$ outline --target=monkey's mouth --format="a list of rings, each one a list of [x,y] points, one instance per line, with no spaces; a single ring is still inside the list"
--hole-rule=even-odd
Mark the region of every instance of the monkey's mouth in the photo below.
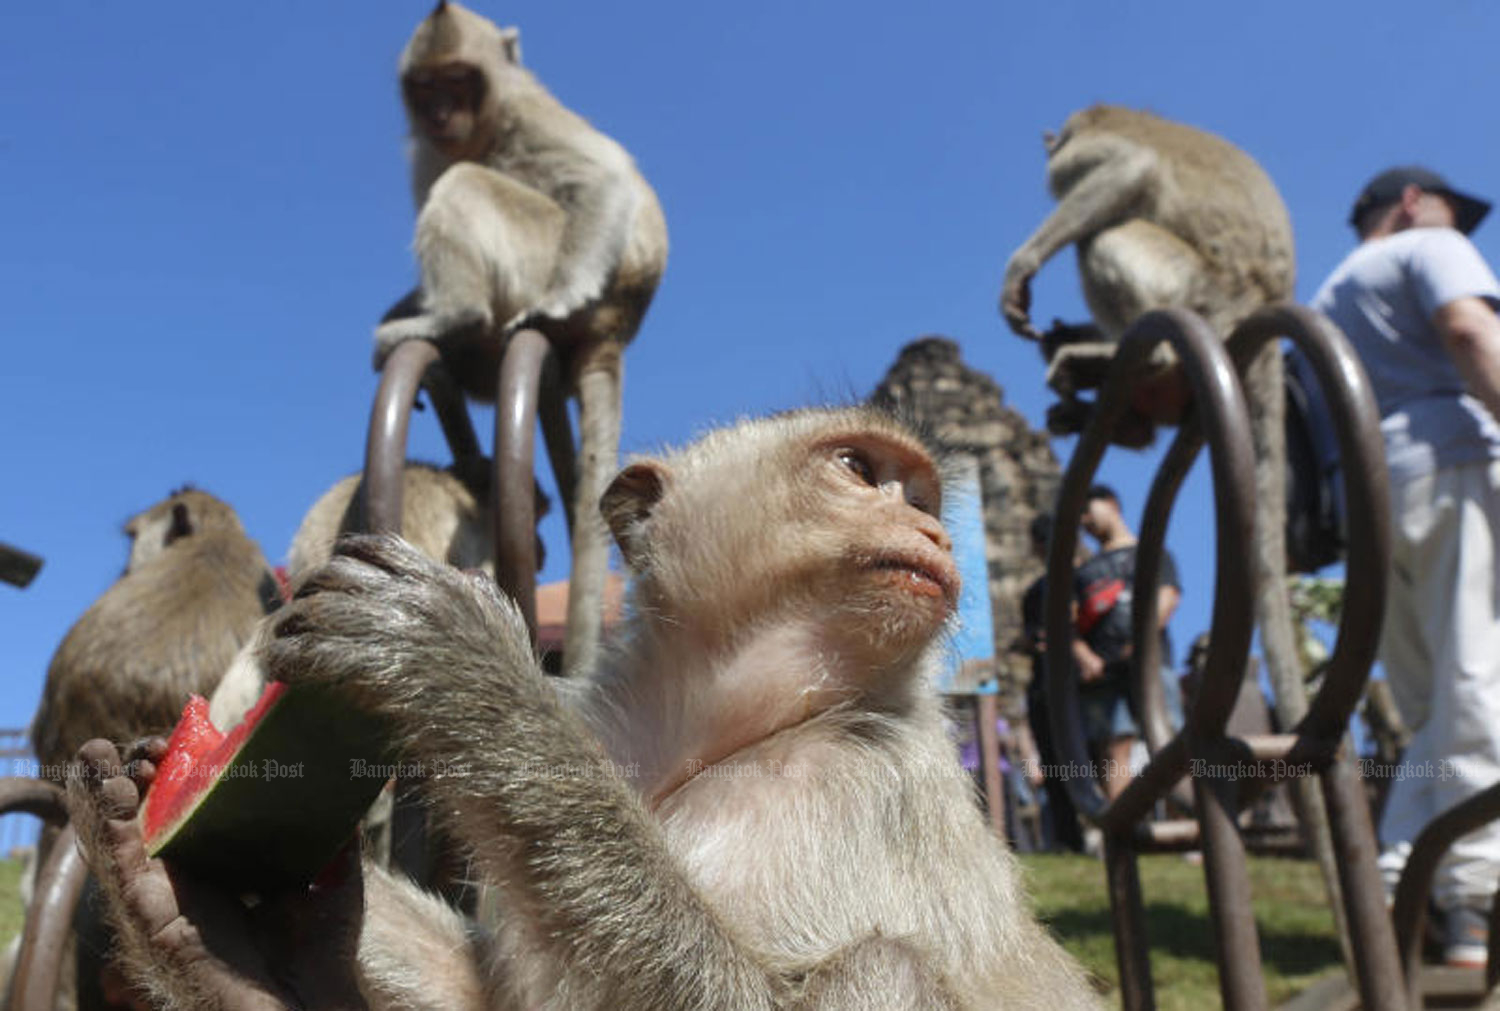
[[[932,560],[903,555],[877,557],[871,560],[867,567],[874,571],[891,574],[888,578],[900,588],[918,595],[943,599],[950,607],[956,605],[959,589],[958,579],[951,569]]]

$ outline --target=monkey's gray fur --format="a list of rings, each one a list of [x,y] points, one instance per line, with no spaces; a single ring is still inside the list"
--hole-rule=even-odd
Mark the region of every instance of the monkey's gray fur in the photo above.
[[[453,471],[418,462],[408,462],[403,469],[402,530],[406,540],[429,557],[463,569],[479,570],[493,576],[493,526],[490,513],[486,459],[475,465],[475,478],[461,477]],[[287,583],[294,591],[312,571],[330,560],[338,536],[366,528],[359,491],[360,475],[346,476],[324,492],[304,516],[288,550]],[[210,720],[223,729],[237,723],[263,692],[266,679],[253,641],[241,650],[210,697]],[[539,491],[537,515],[544,515],[549,505]]]
[[[1097,105],[1070,115],[1059,134],[1047,137],[1049,187],[1059,205],[1007,262],[1000,310],[1015,333],[1042,341],[1049,363],[1047,382],[1069,402],[1076,391],[1097,385],[1118,341],[1130,324],[1147,310],[1178,307],[1198,312],[1224,337],[1257,307],[1292,298],[1295,272],[1291,219],[1272,181],[1248,154],[1216,135],[1145,112],[1111,105]],[[1080,279],[1095,327],[1072,327],[1059,323],[1045,336],[1030,323],[1030,280],[1051,257],[1069,243],[1076,247]],[[1088,414],[1064,411],[1059,431],[1080,431]],[[1170,364],[1170,353],[1162,350],[1162,365]]]
[[[128,521],[124,529],[133,540],[127,571],[74,623],[52,658],[31,733],[34,752],[42,766],[60,770],[87,739],[101,737],[125,744],[147,735],[167,732],[174,726],[189,695],[210,693],[263,616],[279,602],[274,576],[259,548],[246,534],[232,507],[206,492],[188,489],[179,492]]]
[[[433,811],[471,851],[476,874],[502,891],[503,921],[492,937],[435,900],[367,868],[359,984],[372,1006],[395,1008],[835,1009],[876,1008],[1078,1008],[1098,1005],[1080,970],[1031,917],[1013,857],[986,826],[948,738],[928,678],[959,589],[934,466],[916,438],[880,414],[856,409],[802,412],[735,426],[663,459],[636,461],[613,482],[602,507],[635,575],[633,621],[619,655],[587,682],[549,681],[538,668],[517,610],[486,581],[437,565],[393,538],[347,539],[278,620],[265,657],[273,675],[292,682],[337,684],[352,704],[385,717],[404,759],[457,771],[426,781]],[[221,971],[246,935],[174,937],[150,938],[151,923],[182,922],[162,866],[139,860],[133,784],[110,776],[74,781],[74,813],[135,955],[134,976],[178,1009],[273,993],[290,1003],[306,996],[266,973],[228,983]]]
[[[522,323],[539,327],[562,355],[564,383],[578,401],[581,445],[573,510],[572,559],[565,659],[568,673],[587,672],[596,664],[609,545],[595,507],[616,464],[620,432],[623,346],[633,338],[653,297],[667,258],[667,229],[658,199],[623,147],[561,104],[521,64],[517,29],[505,29],[455,3],[441,3],[416,29],[399,62],[413,148],[413,188],[419,209],[415,247],[421,267],[421,288],[395,307],[375,333],[377,364],[405,339],[434,339],[462,388],[476,399],[493,400],[504,341]]]

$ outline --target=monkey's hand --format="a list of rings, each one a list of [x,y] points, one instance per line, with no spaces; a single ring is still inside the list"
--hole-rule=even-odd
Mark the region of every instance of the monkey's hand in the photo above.
[[[357,536],[341,538],[329,563],[309,576],[275,623],[264,657],[269,677],[287,682],[333,686],[357,708],[388,720],[399,747],[422,748],[436,744],[432,713],[464,705],[499,710],[493,718],[503,721],[515,691],[542,691],[541,675],[536,673],[528,637],[516,611],[489,579],[434,562],[397,537]]]
[[[269,896],[251,911],[236,896],[147,857],[137,814],[141,795],[153,780],[166,743],[158,740],[146,744],[142,757],[125,766],[113,744],[98,739],[85,743],[69,773],[70,817],[105,899],[107,917],[118,933],[125,978],[155,1006],[263,1011],[293,1007],[363,1008],[353,969],[363,899],[355,850],[342,855],[344,881],[291,895]]]
[[[1031,302],[1030,283],[1039,266],[1031,263],[1029,259],[1017,255],[1011,259],[1007,265],[1000,301],[1000,311],[1011,328],[1017,335],[1040,342],[1042,335],[1030,321],[1030,308]]]

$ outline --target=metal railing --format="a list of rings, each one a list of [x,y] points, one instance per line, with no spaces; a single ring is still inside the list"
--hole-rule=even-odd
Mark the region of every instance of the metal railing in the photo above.
[[[1361,784],[1350,763],[1334,760],[1374,660],[1383,610],[1389,553],[1388,494],[1376,408],[1368,379],[1342,334],[1327,319],[1300,307],[1281,304],[1254,313],[1224,342],[1192,312],[1170,310],[1147,313],[1124,335],[1091,423],[1080,438],[1061,487],[1048,563],[1047,638],[1065,648],[1048,649],[1047,684],[1055,738],[1064,760],[1089,768],[1070,657],[1072,563],[1085,496],[1115,428],[1158,344],[1170,343],[1192,392],[1192,403],[1150,489],[1137,548],[1132,685],[1151,754],[1149,765],[1111,802],[1090,778],[1067,781],[1075,807],[1105,833],[1105,862],[1123,1006],[1130,1011],[1155,1007],[1137,859],[1141,852],[1202,847],[1224,1006],[1235,1011],[1267,1006],[1258,939],[1252,913],[1245,845],[1235,818],[1253,789],[1303,774],[1320,777],[1332,832],[1359,991],[1365,1008],[1394,1011],[1407,1005],[1400,963],[1377,872],[1375,838]],[[1253,738],[1230,737],[1225,729],[1245,672],[1254,624],[1256,492],[1250,418],[1238,374],[1275,337],[1289,338],[1306,355],[1329,403],[1341,451],[1349,514],[1348,588],[1334,651],[1322,686],[1304,718],[1289,733]],[[1216,526],[1216,579],[1209,650],[1199,689],[1178,733],[1168,723],[1159,676],[1156,591],[1171,506],[1192,463],[1206,442],[1212,476]],[[1148,814],[1190,772],[1195,820],[1150,824]]]
[[[30,746],[27,728],[0,729],[0,779],[12,777],[43,778],[57,781],[61,770],[40,770]],[[36,845],[40,826],[35,817],[25,812],[0,813],[0,859],[17,858],[22,850]]]
[[[566,509],[570,533],[575,472],[574,445],[553,346],[541,332],[524,328],[508,338],[497,378],[494,455],[490,479],[496,582],[518,605],[536,644],[536,498],[534,490],[534,435],[540,418],[553,474]],[[385,363],[369,421],[363,485],[367,531],[401,533],[403,479],[410,416],[418,391],[425,390],[441,425],[459,473],[484,466],[484,458],[461,393],[442,362],[435,344],[412,340],[397,347]],[[441,845],[430,845],[424,810],[412,783],[398,783],[391,825],[391,862],[416,880],[432,885],[463,905],[473,902],[459,856]]]

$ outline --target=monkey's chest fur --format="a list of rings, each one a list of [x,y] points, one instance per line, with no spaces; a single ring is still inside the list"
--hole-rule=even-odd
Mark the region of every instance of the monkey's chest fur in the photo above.
[[[1011,854],[986,831],[950,749],[933,746],[933,737],[892,726],[890,736],[853,748],[837,720],[812,720],[704,768],[666,801],[658,812],[669,848],[706,902],[769,961],[791,970],[818,963],[851,944],[876,936],[903,940],[926,952],[949,977],[986,976],[986,967],[1003,961],[1019,896]]]

